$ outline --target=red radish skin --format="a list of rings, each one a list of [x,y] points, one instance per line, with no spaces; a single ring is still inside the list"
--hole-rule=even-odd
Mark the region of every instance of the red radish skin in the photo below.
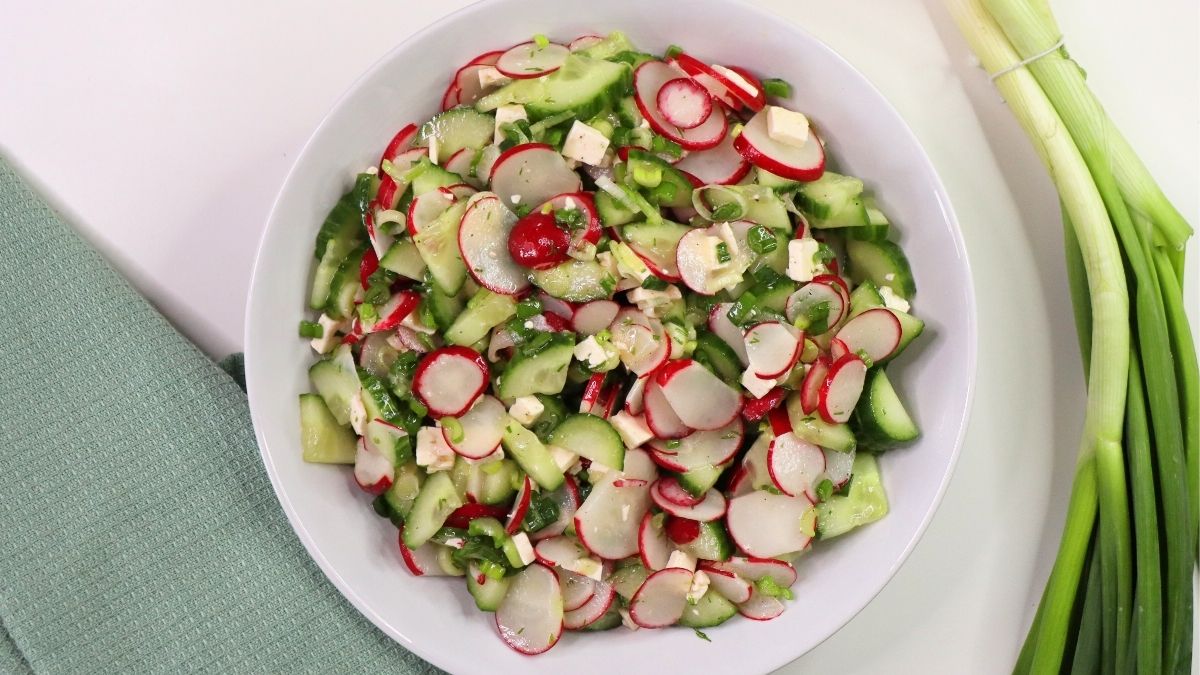
[[[750,163],[769,172],[782,177],[799,181],[814,181],[820,178],[824,171],[825,159],[824,147],[813,131],[808,142],[798,148],[780,143],[770,138],[767,131],[766,112],[759,112],[746,124],[734,143],[736,150]]]
[[[500,520],[506,517],[509,510],[500,505],[490,505],[471,502],[463,505],[451,513],[445,522],[445,526],[464,529],[468,527],[471,521],[479,518],[488,517]]]
[[[420,295],[414,292],[405,290],[394,294],[379,310],[380,319],[371,328],[372,333],[395,329],[408,316],[416,309],[420,302]]]
[[[723,427],[739,416],[742,400],[740,394],[707,369],[690,359],[681,359],[657,370],[655,377],[655,382],[677,416],[686,426],[700,430],[711,430]]]
[[[751,370],[761,379],[774,379],[782,377],[792,369],[799,359],[804,339],[804,333],[787,324],[777,321],[765,321],[752,326],[743,334]]]
[[[654,571],[660,570],[666,567],[670,554],[674,550],[662,526],[654,526],[655,515],[647,510],[639,529],[639,556],[644,566],[648,569]]]
[[[836,286],[841,292],[848,305],[848,298],[850,291],[848,284],[845,279],[836,274],[821,274],[814,276],[812,281],[816,283],[822,283]]]
[[[630,616],[634,623],[643,628],[661,628],[674,624],[681,618],[686,607],[686,596],[694,574],[686,569],[676,568],[666,568],[650,575],[634,595],[630,603]]]
[[[456,83],[452,82],[443,94],[441,105],[441,110],[445,111],[457,106],[459,103],[462,91],[460,87]]]
[[[710,95],[734,111],[740,110],[742,105],[739,99],[733,94],[725,83],[726,79],[718,74],[711,66],[685,53],[681,53],[672,58],[672,63],[695,80],[710,93]]]
[[[565,628],[572,630],[577,630],[585,628],[599,619],[608,612],[617,595],[614,586],[605,582],[596,582],[597,589],[587,604],[564,615],[563,623]]]
[[[488,368],[485,359],[477,352],[469,348],[460,346],[449,346],[435,350],[424,357],[414,373],[413,390],[434,417],[459,417],[470,409],[488,385]]]
[[[747,366],[749,362],[742,330],[728,318],[728,313],[734,303],[721,303],[714,306],[709,315],[708,326],[710,331],[725,342],[734,350],[743,366]]]
[[[765,107],[765,91],[758,79],[739,66],[721,66],[714,64],[712,69],[716,75],[729,90],[731,94],[752,111],[759,112]],[[748,84],[753,87],[753,91],[747,89],[726,71],[731,71],[734,75],[739,76]]]
[[[562,597],[557,576],[548,568],[539,564],[531,564],[515,576],[504,599],[495,613],[495,620],[498,632],[507,645],[521,654],[532,655],[543,653],[557,644],[563,628],[563,616]]]
[[[734,147],[734,137],[727,134],[720,144],[708,150],[692,152],[675,164],[676,168],[687,174],[695,187],[711,184],[731,185],[739,182],[748,174],[751,166]],[[678,219],[682,222],[687,222],[691,217]]]
[[[489,193],[481,193],[471,198],[460,221],[458,240],[460,253],[472,278],[482,286],[495,293],[513,296],[527,291],[531,286],[526,272],[512,253],[513,242],[519,239],[514,235],[519,222],[515,214],[500,202],[499,196]]]
[[[481,460],[493,454],[500,446],[507,412],[502,402],[492,396],[482,395],[472,408],[458,419],[461,436],[457,440],[449,428],[442,426],[442,434],[448,445],[459,455],[471,460]]]
[[[378,257],[373,249],[367,249],[360,264],[360,269],[359,273],[361,286],[365,289],[369,287],[368,278],[379,268],[379,261]]]
[[[700,534],[700,522],[668,515],[665,528],[666,533],[669,539],[677,545],[685,545],[697,539]]]
[[[508,205],[512,205],[514,196],[520,201],[532,205],[540,204],[557,195],[579,192],[582,185],[580,177],[567,163],[566,159],[552,146],[541,143],[528,143],[515,146],[503,152],[492,165],[489,179],[492,189]]]
[[[443,187],[423,194],[416,197],[411,201],[408,208],[406,225],[410,235],[415,236],[430,223],[451,207],[457,199],[451,191]]]
[[[652,379],[647,383],[644,395],[645,415],[647,425],[657,438],[664,439],[679,439],[687,436],[694,431],[682,422],[672,408],[659,387]]]
[[[705,495],[703,500],[693,506],[683,506],[675,503],[663,497],[657,483],[651,489],[651,497],[657,506],[670,515],[700,522],[711,522],[717,520],[726,514],[727,501],[721,493],[714,489],[710,489]]]
[[[762,398],[745,398],[741,415],[747,422],[754,422],[763,419],[773,410],[778,408],[786,398],[789,391],[778,386],[768,391]]]
[[[599,218],[592,195],[585,192],[574,192],[556,195],[534,210],[541,211],[548,205],[554,210],[567,210],[578,209],[583,211],[586,218],[587,226],[582,239],[594,244],[598,243],[602,233],[602,225]]]
[[[361,489],[370,494],[378,495],[390,488],[394,480],[394,460],[384,455],[379,449],[375,448],[366,442],[365,438],[359,438],[357,448],[353,474],[356,482]]]
[[[790,433],[794,430],[787,412],[784,408],[776,408],[769,413],[768,419],[772,432],[775,436],[779,436]]]
[[[658,480],[656,485],[657,495],[652,494],[652,497],[662,498],[674,505],[685,507],[695,506],[704,500],[704,496],[698,497],[694,496],[680,485],[677,478],[673,476],[667,476]]]
[[[589,556],[586,549],[572,538],[565,536],[558,536],[545,539],[538,542],[535,548],[535,555],[539,562],[550,567],[560,567],[568,570],[578,561]]]
[[[829,351],[831,362],[836,362],[839,360],[849,352],[848,346],[842,341],[835,337],[830,340]]]
[[[806,495],[811,502],[816,500],[816,485],[825,471],[825,455],[819,447],[800,439],[790,432],[776,436],[771,443],[768,453],[767,465],[772,482],[778,490],[789,496]]]
[[[743,439],[744,429],[740,419],[736,418],[729,424],[717,430],[696,431],[679,440],[678,446],[674,448],[667,448],[665,441],[659,440],[652,441],[651,446],[655,460],[669,470],[682,473],[696,468],[722,465],[732,460],[740,447]]]
[[[848,421],[861,395],[865,381],[867,366],[857,354],[847,353],[832,364],[820,389],[818,407],[817,409],[823,420],[832,424],[840,424]]]
[[[407,547],[404,542],[404,529],[402,525],[399,529],[398,546],[402,559],[407,569],[415,576],[445,576],[437,562],[437,550],[435,544],[428,542],[414,550]]]
[[[556,567],[554,571],[558,577],[563,596],[563,607],[565,612],[571,612],[587,604],[595,595],[597,582],[591,578]]]
[[[526,474],[522,485],[515,497],[513,507],[509,513],[505,528],[506,533],[510,535],[514,535],[520,530],[521,524],[527,512],[531,502],[532,497],[533,485],[531,480]]]
[[[572,52],[580,51],[591,47],[603,41],[604,37],[597,35],[582,35],[568,43],[568,49]]]
[[[667,82],[660,88],[656,98],[657,105],[665,120],[672,125],[681,129],[692,129],[706,121],[712,113],[712,100],[705,89],[689,77],[680,77]]]
[[[751,597],[753,590],[752,584],[730,571],[704,567],[703,570],[709,578],[710,588],[734,604],[738,604],[748,601]]]
[[[517,221],[507,240],[508,252],[515,264],[527,269],[542,270],[555,267],[569,260],[570,235],[566,230],[557,225],[552,214],[533,212]]]
[[[838,324],[846,314],[848,307],[848,298],[840,289],[839,285],[829,282],[822,282],[814,280],[793,293],[788,298],[785,305],[785,317],[790,321],[795,321],[797,317],[820,303],[828,303],[829,311],[826,323],[826,330],[816,334],[823,334]]]
[[[634,73],[635,102],[643,116],[656,132],[679,144],[688,151],[703,150],[717,146],[726,135],[728,124],[723,110],[715,107],[704,122],[692,129],[680,129],[669,122],[663,115],[657,104],[659,92],[666,83],[679,77],[681,73],[677,68],[660,61],[647,61],[638,67]]]
[[[403,152],[411,148],[412,141],[416,136],[418,129],[417,125],[410,123],[399,130],[389,142],[381,156],[379,164],[381,168],[384,160],[392,161]]]
[[[534,42],[527,42],[515,46],[504,52],[496,62],[496,68],[505,75],[514,79],[531,79],[545,76],[559,69],[565,61],[570,52],[566,46],[553,43],[541,46]]]
[[[572,303],[554,297],[547,294],[543,291],[538,291],[538,299],[544,309],[564,319],[570,320],[573,316],[575,305]]]
[[[559,516],[554,522],[529,535],[531,541],[537,542],[543,539],[562,534],[571,523],[574,515],[582,502],[577,484],[573,476],[567,475],[562,486],[548,495],[555,500],[559,508]]]
[[[886,308],[874,308],[865,311],[847,321],[837,333],[837,337],[846,347],[848,351],[858,354],[863,353],[875,364],[885,360],[894,354],[899,345],[902,333],[899,321],[894,313]]]
[[[854,450],[844,452],[823,448],[825,459],[825,475],[833,484],[835,489],[839,489],[847,483],[851,477],[855,454]]]
[[[646,383],[650,376],[650,374],[637,377],[631,386],[629,391],[626,396],[624,404],[624,411],[632,415],[641,415],[644,411],[644,394]]]
[[[762,594],[754,588],[751,598],[744,602],[737,605],[739,614],[749,619],[757,621],[766,621],[776,618],[782,614],[785,607],[779,599]]]
[[[732,475],[727,489],[727,497],[731,499],[753,491],[751,471],[744,466],[739,466]]]
[[[585,385],[581,398],[579,409],[579,413],[589,413],[597,403],[603,390],[606,377],[606,373],[596,373],[591,375]]]
[[[706,571],[717,570],[736,575],[753,583],[766,576],[770,576],[777,585],[784,588],[792,587],[798,579],[798,575],[794,567],[786,562],[772,558],[757,558],[742,556],[734,556],[726,561],[702,561],[698,566]]]
[[[820,390],[828,373],[830,362],[829,357],[822,354],[810,365],[801,386],[800,395],[801,410],[807,415],[816,412],[820,398]]]

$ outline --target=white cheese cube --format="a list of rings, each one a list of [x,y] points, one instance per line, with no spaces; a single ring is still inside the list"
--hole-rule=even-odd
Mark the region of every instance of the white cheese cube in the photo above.
[[[416,463],[420,466],[424,466],[429,473],[449,470],[453,468],[455,457],[453,449],[449,447],[440,428],[432,427],[423,427],[417,432],[416,457]]]
[[[612,417],[609,422],[616,430],[627,448],[636,448],[654,438],[653,432],[649,429],[643,416],[633,416],[623,410]],[[597,467],[594,462],[592,468]]]
[[[567,570],[593,579],[597,581],[601,581],[603,574],[603,565],[600,561],[590,557],[586,557],[571,561],[567,561],[563,563],[562,567]]]
[[[502,125],[510,124],[519,120],[528,120],[527,112],[524,106],[519,104],[513,104],[511,105],[503,105],[496,109],[495,114],[494,143],[498,145],[505,139],[502,129]]]
[[[697,604],[707,591],[711,582],[710,578],[704,571],[700,570],[695,572],[686,597],[689,604]]]
[[[347,321],[334,319],[322,313],[317,322],[323,329],[322,337],[311,339],[310,344],[317,353],[324,354],[329,352],[340,343],[336,333],[346,326]]]
[[[757,97],[759,92],[758,87],[753,84],[739,73],[722,65],[712,64],[713,70],[744,90],[752,97]]]
[[[911,310],[911,306],[909,302],[895,293],[890,286],[885,285],[878,288],[879,292],[884,301],[886,307],[895,310],[907,313]]]
[[[618,357],[615,349],[596,340],[595,336],[591,336],[576,345],[573,352],[574,357],[592,370],[599,369],[611,360]]]
[[[767,126],[768,136],[777,142],[794,147],[802,147],[808,142],[810,134],[809,122],[806,116],[801,113],[776,106],[767,106]]]
[[[533,546],[525,532],[519,532],[511,537],[513,543],[516,551],[523,565],[528,565],[533,563],[536,559]]]
[[[526,427],[531,426],[544,411],[545,407],[537,397],[530,395],[516,398],[508,411],[510,416],[517,420],[520,424]]]
[[[578,461],[578,455],[570,451],[554,445],[548,447],[552,459],[559,470],[565,473]]]
[[[820,248],[820,242],[808,237],[804,238],[791,240],[788,245],[788,259],[787,276],[797,282],[807,282],[812,280],[816,275],[825,272],[825,266],[814,259]]]
[[[505,75],[492,65],[478,70],[478,77],[480,85],[484,90],[494,86],[500,86],[511,82],[511,78]]]
[[[748,369],[743,374],[741,378],[741,382],[744,388],[756,399],[761,398],[778,384],[778,380],[774,379],[765,379],[758,377],[755,373]]]
[[[681,551],[673,551],[670,555],[667,563],[666,568],[679,568],[688,570],[690,572],[694,572],[697,564],[697,559],[688,553]]]
[[[362,392],[360,388],[351,398],[349,403],[350,423],[356,434],[363,435],[366,423],[368,423],[367,414],[362,396]]]
[[[569,131],[565,140],[562,152],[563,156],[594,166],[602,165],[610,141],[598,130],[588,125],[576,120]]]
[[[439,140],[436,135],[431,135],[428,140],[428,155],[432,164],[438,165],[438,148]]]

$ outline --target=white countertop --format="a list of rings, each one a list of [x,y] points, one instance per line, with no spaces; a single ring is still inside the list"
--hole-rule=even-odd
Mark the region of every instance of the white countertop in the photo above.
[[[180,329],[215,357],[241,348],[244,300],[259,237],[276,192],[303,143],[333,102],[359,73],[413,31],[468,3],[462,0],[435,3],[211,0],[169,3],[125,0],[112,3],[27,3],[8,8],[0,32],[0,152],[18,163],[56,204]],[[763,0],[759,3],[824,39],[872,79],[912,125],[945,180],[964,230],[978,291],[981,359],[973,419],[953,482],[927,534],[891,584],[848,627],[781,672],[897,673],[1005,673],[1011,667],[1057,545],[1082,415],[1083,387],[1063,265],[1058,201],[1030,146],[985,76],[973,68],[964,44],[936,0]],[[1194,0],[1108,0],[1055,0],[1071,54],[1088,70],[1090,83],[1171,198],[1193,225],[1200,224],[1200,8]],[[1190,307],[1197,307],[1197,248],[1193,239],[1188,272]]]

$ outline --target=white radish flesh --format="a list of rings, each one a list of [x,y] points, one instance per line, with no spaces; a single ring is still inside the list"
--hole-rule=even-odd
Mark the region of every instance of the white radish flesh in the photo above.
[[[624,403],[624,410],[631,415],[641,415],[644,410],[644,395],[646,383],[651,376],[649,373],[636,378],[634,382],[631,386]]]
[[[394,481],[395,471],[393,455],[388,455],[372,444],[368,444],[365,438],[359,438],[357,446],[353,475],[360,488],[372,494],[379,494],[387,490]]]
[[[855,353],[846,353],[831,365],[828,373],[820,389],[818,406],[817,410],[825,421],[832,424],[839,424],[848,421],[861,395],[865,381],[867,368],[863,360]]]
[[[727,501],[721,493],[714,489],[710,489],[705,495],[703,500],[693,506],[682,506],[663,497],[656,484],[651,489],[651,496],[654,502],[664,511],[673,516],[701,522],[710,522],[718,519],[725,515],[727,507]]]
[[[672,125],[681,129],[692,129],[705,122],[712,113],[713,105],[712,100],[707,91],[692,79],[687,77],[679,77],[665,83],[658,92],[656,102],[665,120]]]
[[[553,567],[559,567],[569,570],[573,569],[578,561],[588,557],[588,551],[573,538],[566,536],[556,536],[539,541],[535,548],[535,555],[542,564]]]
[[[658,371],[655,376],[655,381],[676,414],[685,425],[698,430],[709,430],[721,428],[733,421],[741,410],[742,400],[741,395],[705,367],[689,359],[681,359]]]
[[[656,476],[656,470],[647,453],[636,449],[626,450],[624,472],[610,472],[597,484],[576,513],[574,519],[576,533],[583,545],[592,553],[605,559],[621,559],[638,553],[638,535],[642,519],[650,507],[649,482]]]
[[[793,322],[800,316],[809,317],[816,308],[825,303],[828,308],[827,317],[824,323],[825,330],[812,333],[818,335],[837,325],[844,316],[847,310],[847,301],[840,288],[834,288],[834,284],[830,284],[819,282],[810,282],[790,295],[786,302],[785,309],[785,315],[788,321]],[[819,327],[814,323],[809,327],[815,329]]]
[[[604,37],[597,35],[583,35],[572,40],[568,45],[569,51],[575,52],[590,48],[603,41]]]
[[[823,452],[825,456],[825,477],[831,481],[835,489],[840,489],[849,481],[852,475],[852,469],[856,451],[852,449],[848,453],[824,448]]]
[[[593,335],[607,328],[615,318],[620,307],[617,303],[611,300],[595,300],[581,305],[576,309],[572,318],[572,326],[575,332],[585,336]]]
[[[666,567],[670,554],[674,549],[669,540],[661,523],[662,517],[657,518],[649,510],[644,516],[639,531],[639,555],[643,565],[648,569],[657,571]]]
[[[703,570],[709,578],[710,588],[734,604],[739,604],[749,600],[753,589],[752,584],[731,571],[708,567],[704,567]]]
[[[714,108],[704,122],[691,129],[681,129],[666,119],[658,105],[658,93],[666,83],[681,76],[681,71],[661,61],[647,61],[637,68],[634,73],[635,100],[642,115],[656,132],[679,144],[686,150],[702,150],[717,146],[725,136],[727,129],[727,120],[722,109]]]
[[[657,455],[661,453],[670,470],[681,472],[703,467],[721,465],[731,460],[737,453],[743,437],[743,425],[740,418],[736,418],[727,425],[715,430],[697,431],[680,439],[677,447],[669,448],[664,441],[654,441],[651,445]]]
[[[682,422],[666,398],[658,384],[651,377],[647,382],[643,398],[644,402],[646,423],[655,436],[661,439],[680,439],[692,433],[692,429]]]
[[[784,144],[770,137],[767,126],[767,111],[762,111],[755,114],[743,128],[741,133],[735,141],[735,148],[751,163],[773,174],[786,178],[799,181],[813,181],[819,179],[824,171],[825,157],[823,145],[814,133],[810,133],[808,140],[800,147]]]
[[[755,588],[750,599],[737,605],[739,614],[747,618],[758,621],[766,621],[780,616],[785,608],[784,604],[777,598],[763,594]]]
[[[468,347],[443,347],[424,357],[414,373],[414,392],[435,417],[460,416],[467,412],[488,385],[488,369],[483,357]]]
[[[442,426],[442,433],[448,445],[458,454],[468,459],[478,460],[493,454],[500,445],[507,414],[504,404],[492,396],[484,395],[478,401],[467,413],[458,418],[458,430]]]
[[[775,495],[762,490],[732,499],[728,505],[726,521],[730,534],[741,550],[755,557],[767,558],[803,550],[809,543],[814,535],[815,513],[812,502],[805,496]]]
[[[521,524],[526,514],[531,503],[532,498],[533,484],[531,479],[526,475],[523,482],[514,499],[513,505],[506,522],[505,530],[507,534],[512,535],[516,534],[520,529]]]
[[[749,365],[748,355],[746,349],[743,331],[728,318],[728,313],[735,303],[721,303],[714,306],[710,312],[708,320],[708,326],[710,331],[725,342],[734,350],[743,366]]]
[[[819,404],[821,388],[829,371],[829,358],[821,354],[814,362],[810,364],[803,380],[799,396],[802,411],[807,415],[815,412]]]
[[[734,149],[734,137],[728,133],[720,144],[708,150],[692,152],[675,164],[675,167],[695,177],[703,185],[717,184],[726,185],[736,184],[746,176],[752,166]],[[689,219],[683,219],[683,223]]]
[[[733,556],[728,561],[704,563],[705,568],[712,567],[730,572],[753,583],[766,576],[770,576],[776,585],[785,588],[791,587],[798,580],[798,575],[794,567],[786,562],[772,558],[751,558],[740,556]]]
[[[446,576],[447,574],[438,563],[438,545],[431,542],[426,542],[416,549],[410,549],[405,545],[403,537],[403,526],[399,530],[398,544],[403,562],[410,572],[416,576]]]
[[[529,143],[512,147],[500,155],[491,169],[490,180],[492,190],[509,206],[515,203],[540,204],[561,193],[576,192],[582,188],[579,175],[572,170],[562,155],[551,146],[539,143]]]
[[[865,311],[851,319],[839,329],[836,337],[843,342],[849,352],[857,353],[865,353],[873,362],[878,363],[891,356],[899,346],[902,331],[899,321],[894,313],[886,308],[874,308]]]
[[[375,332],[391,330],[395,328],[420,305],[420,295],[408,290],[398,292],[391,297],[378,311],[380,319],[370,328],[370,332]],[[364,361],[368,360],[364,357]]]
[[[644,628],[661,628],[674,624],[681,618],[686,607],[686,596],[694,574],[686,569],[676,568],[666,568],[650,575],[634,595],[630,605],[630,616],[637,625]]]
[[[761,379],[772,379],[783,377],[795,364],[799,359],[804,337],[803,333],[792,326],[778,321],[766,321],[754,325],[745,332],[744,339],[751,370]]]
[[[594,595],[597,582],[592,578],[559,568],[554,568],[555,573],[558,577],[560,586],[562,590],[564,611],[569,612],[578,609],[591,600]]]
[[[604,582],[595,582],[595,591],[587,603],[576,609],[565,613],[563,621],[564,627],[570,630],[578,630],[586,627],[601,618],[611,607],[616,597],[616,590],[611,584]]]
[[[531,564],[514,576],[507,592],[495,614],[495,621],[499,634],[506,644],[519,653],[530,655],[544,653],[556,644],[563,630],[563,600],[557,577],[550,569],[538,564]]]
[[[456,198],[450,190],[443,187],[414,197],[410,203],[407,215],[407,226],[410,233],[415,236],[454,204]]]
[[[471,198],[460,222],[458,241],[460,252],[470,274],[480,285],[495,293],[506,295],[519,295],[531,286],[525,269],[515,263],[508,251],[508,243],[512,230],[519,218],[493,193],[480,193]]]
[[[559,69],[571,53],[567,46],[551,43],[541,46],[534,42],[528,42],[515,46],[504,52],[496,63],[496,68],[506,76],[516,79],[529,79],[547,75]]]
[[[692,229],[680,238],[676,250],[676,265],[680,278],[691,290],[703,295],[715,295],[723,286],[716,285],[720,280],[713,277],[712,255],[709,249],[714,246],[712,239],[705,229]]]
[[[677,478],[673,476],[666,476],[658,480],[651,495],[657,503],[660,498],[678,506],[686,507],[695,506],[704,500],[704,496],[696,497],[681,486]]]
[[[671,338],[664,332],[656,333],[649,327],[637,324],[627,324],[623,322],[617,322],[610,327],[612,334],[611,342],[617,349],[620,360],[628,369],[638,375],[644,375],[662,366],[669,357],[671,349]]]
[[[772,482],[783,493],[790,496],[806,495],[811,501],[816,499],[815,487],[825,470],[825,455],[819,447],[803,440],[789,432],[778,436],[773,440],[768,451],[768,468]]]
[[[538,299],[544,310],[567,320],[572,319],[575,307],[572,303],[551,296],[543,291],[538,291]]]

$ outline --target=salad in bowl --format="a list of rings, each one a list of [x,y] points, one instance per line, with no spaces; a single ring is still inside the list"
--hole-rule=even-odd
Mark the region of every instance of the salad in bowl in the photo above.
[[[303,458],[312,463],[345,464],[377,514],[394,522],[403,563],[414,576],[461,577],[477,608],[492,615],[503,642],[523,654],[541,654],[555,645],[564,631],[716,626],[738,615],[763,622],[783,613],[807,551],[888,514],[878,455],[920,436],[887,367],[925,328],[910,307],[916,290],[908,260],[893,238],[895,228],[859,179],[830,170],[818,120],[778,104],[790,85],[674,46],[648,54],[618,32],[555,42],[545,36],[476,57],[452,74],[437,115],[399,130],[324,219],[316,239],[307,316],[298,329],[318,355],[299,403]]]

